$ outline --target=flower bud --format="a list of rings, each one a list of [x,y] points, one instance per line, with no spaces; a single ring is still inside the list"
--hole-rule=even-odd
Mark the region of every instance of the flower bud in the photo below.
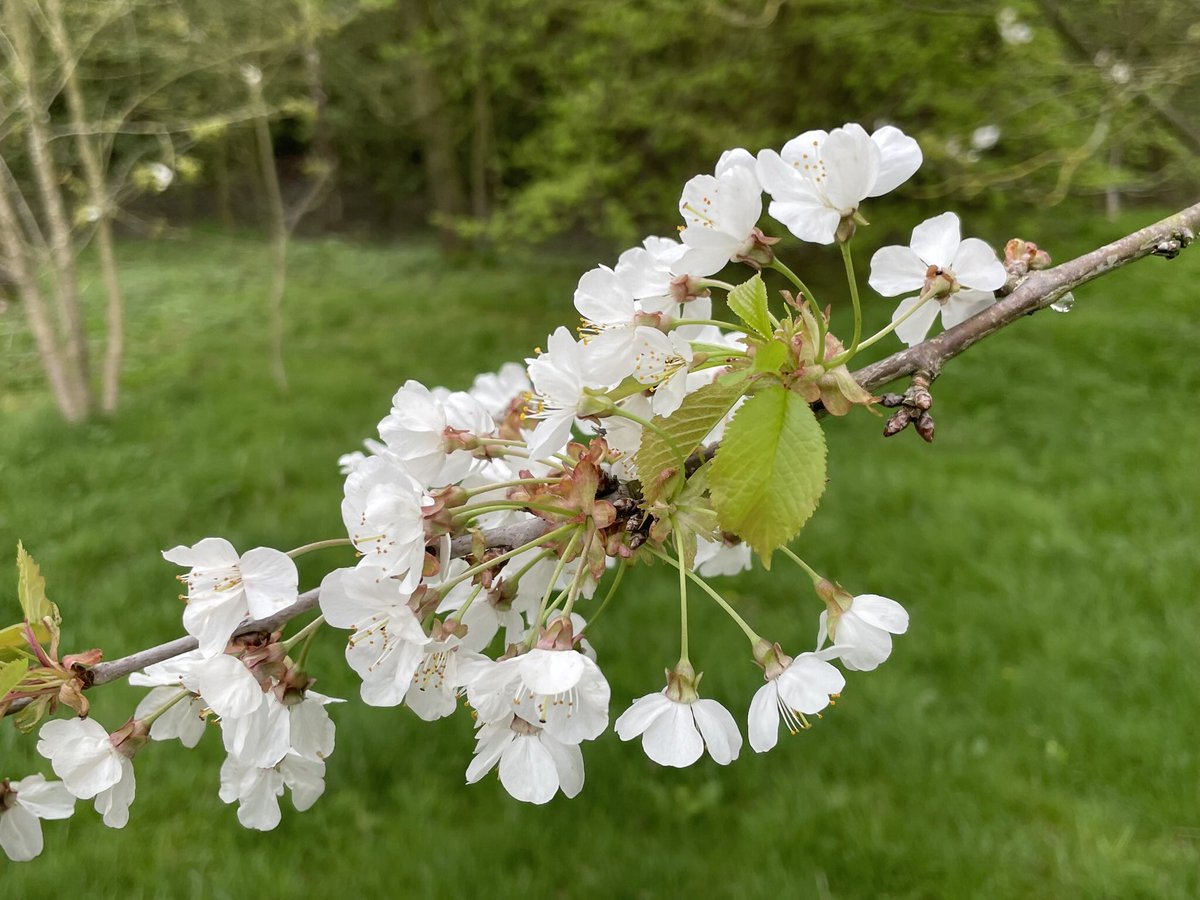
[[[768,642],[760,637],[753,646],[752,653],[755,662],[763,668],[765,677],[769,680],[777,677],[784,672],[792,662],[792,658],[783,653],[780,644]]]

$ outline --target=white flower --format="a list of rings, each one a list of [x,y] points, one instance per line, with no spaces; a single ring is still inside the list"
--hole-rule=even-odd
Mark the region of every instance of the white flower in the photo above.
[[[824,644],[827,636],[833,638],[833,644],[846,668],[853,671],[871,671],[888,658],[892,650],[892,635],[906,633],[909,622],[908,612],[896,601],[877,595],[867,594],[854,597],[849,607],[829,621],[829,610],[821,612],[818,647]]]
[[[686,183],[678,206],[686,224],[680,236],[687,249],[672,267],[674,273],[702,277],[714,275],[732,260],[748,252],[754,245],[753,232],[762,213],[762,189],[753,169],[745,164],[745,159],[733,151],[722,156],[714,175],[697,175]]]
[[[681,768],[691,765],[701,757],[706,746],[711,757],[720,765],[727,765],[738,757],[743,740],[732,716],[720,703],[710,699],[697,699],[689,703],[670,699],[665,690],[637,699],[615,722],[614,729],[621,739],[627,741],[641,735],[643,748],[649,758],[661,765]]]
[[[697,546],[694,564],[696,573],[704,577],[726,576],[735,575],[752,567],[752,554],[750,546],[743,542],[728,544],[724,540],[706,541],[697,536]]]
[[[614,465],[614,471],[621,479],[632,480],[637,478],[635,457],[640,448],[643,434],[643,424],[632,419],[619,416],[610,416],[603,421],[606,442],[611,450],[623,455]],[[650,420],[654,415],[651,398],[644,393],[633,395],[618,403],[618,408],[625,410],[641,419]]]
[[[494,429],[494,420],[485,408],[467,393],[459,392],[440,397],[419,382],[410,379],[393,397],[391,412],[379,424],[379,432],[391,454],[402,462],[407,470],[424,485],[438,486],[455,483],[482,464],[470,452],[460,449],[447,450],[447,435],[460,432],[476,436],[487,435]]]
[[[688,248],[677,240],[663,237],[651,236],[645,238],[641,246],[628,249],[619,256],[615,271],[618,281],[631,296],[640,302],[642,311],[652,314],[669,314],[675,316],[679,315],[680,303],[675,298],[673,287],[677,276],[671,269],[681,258]]]
[[[328,704],[342,701],[308,690],[298,702],[281,703],[273,691],[262,695],[257,708],[246,716],[222,720],[222,732],[226,751],[242,763],[260,768],[276,766],[288,754],[311,760],[324,760],[333,752],[335,741],[335,726],[324,707]]]
[[[178,546],[161,554],[167,560],[190,569],[188,574],[179,578],[188,585],[187,605],[183,615],[184,630],[199,640],[201,653],[208,658],[222,654],[237,628],[244,620],[264,618],[295,602],[298,596],[298,574],[294,561],[281,551],[269,548],[255,548],[239,557],[232,544],[222,538],[205,538],[191,547]]]
[[[487,410],[494,420],[503,420],[514,404],[532,389],[524,367],[518,363],[504,363],[496,373],[486,373],[476,376],[468,393]]]
[[[264,831],[272,830],[279,824],[281,817],[278,799],[284,792],[285,786],[291,790],[293,804],[297,810],[302,812],[310,808],[324,792],[325,763],[289,754],[275,766],[264,768],[246,764],[231,756],[226,759],[221,768],[219,797],[226,803],[239,802],[238,819],[244,827]]]
[[[569,440],[572,425],[587,397],[585,390],[589,387],[598,387],[590,368],[590,360],[585,357],[583,344],[576,342],[566,328],[561,326],[548,338],[547,351],[528,361],[528,371],[538,399],[538,408],[532,417],[540,420],[528,440],[530,458],[537,458],[559,452]]]
[[[0,847],[11,860],[19,862],[32,860],[40,854],[43,848],[43,838],[40,819],[68,819],[74,812],[75,798],[62,782],[49,782],[39,773],[14,782],[0,779]]]
[[[134,685],[155,687],[139,704],[134,715],[134,719],[144,719],[177,697],[181,689],[191,692],[192,696],[176,702],[155,718],[150,728],[150,739],[162,741],[178,738],[186,747],[194,747],[202,737],[208,709],[226,721],[249,715],[259,707],[263,696],[263,689],[258,680],[239,658],[227,654],[206,658],[197,650],[149,667],[144,672],[131,674],[129,681]]]
[[[790,661],[782,672],[767,681],[753,696],[748,718],[748,734],[751,747],[758,753],[769,751],[777,744],[780,715],[792,734],[808,726],[804,716],[819,713],[829,705],[832,696],[840,693],[845,685],[844,675],[826,660],[838,655],[839,650],[832,650],[802,653]]]
[[[896,321],[920,305],[896,330],[897,336],[910,346],[922,341],[940,311],[944,328],[951,328],[995,302],[994,292],[1005,284],[1007,274],[992,248],[978,238],[960,239],[960,221],[954,213],[946,212],[914,227],[909,248],[896,245],[881,248],[872,256],[869,282],[873,289],[885,296],[894,296],[910,291],[921,292],[901,302],[891,319]]]
[[[538,804],[545,804],[560,790],[570,799],[583,790],[584,770],[582,754],[577,744],[563,741],[521,718],[509,714],[497,721],[483,724],[478,731],[475,756],[466,772],[467,783],[475,783],[499,763],[499,778],[506,791],[517,800]]]
[[[419,484],[399,465],[382,457],[368,457],[346,478],[344,499],[341,508],[343,521],[353,544],[364,555],[359,566],[382,570],[382,574],[399,576],[407,590],[413,590],[420,580],[426,550],[422,501],[424,494]]]
[[[893,126],[883,126],[870,135],[858,124],[851,123],[830,132],[816,130],[805,132],[785,144],[781,152],[765,149],[758,154],[757,171],[763,187],[772,197],[769,214],[784,225],[799,239],[822,244],[833,243],[841,220],[854,215],[863,200],[888,193],[909,179],[921,165],[922,155],[916,142]]]
[[[353,629],[346,652],[346,660],[362,679],[361,696],[367,704],[375,706],[394,706],[401,703],[425,654],[425,647],[431,641],[408,604],[410,593],[379,571],[361,568],[334,570],[323,580],[320,591],[320,605],[327,622],[334,627]]]
[[[539,726],[558,740],[572,744],[596,738],[607,728],[610,688],[597,664],[582,653],[572,650],[554,650],[535,648],[526,654],[498,662],[487,660],[474,664],[461,663],[469,701],[483,723],[497,722],[511,712],[530,724]]]
[[[52,767],[70,793],[81,800],[95,798],[95,807],[108,827],[121,828],[128,822],[128,808],[135,796],[135,777],[131,760],[117,749],[105,729],[93,719],[56,719],[45,722],[39,733],[38,752],[49,760]]]
[[[997,24],[1002,40],[1008,44],[1017,45],[1027,44],[1033,40],[1033,31],[1031,26],[1019,20],[1017,11],[1010,7],[1003,7],[996,16]]]
[[[146,167],[153,186],[156,191],[161,193],[167,189],[174,180],[175,174],[171,168],[160,162],[153,162]]]

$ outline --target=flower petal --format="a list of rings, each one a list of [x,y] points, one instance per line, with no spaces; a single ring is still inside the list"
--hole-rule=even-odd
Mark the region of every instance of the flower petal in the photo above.
[[[752,700],[748,716],[748,734],[751,747],[758,753],[767,752],[775,746],[778,740],[779,716],[777,687],[773,682],[769,682],[758,689]]]
[[[870,264],[869,285],[878,293],[884,296],[896,296],[903,293],[921,290],[924,286],[928,265],[909,247],[893,245],[881,248],[873,255]]]
[[[644,733],[653,722],[668,711],[671,703],[662,692],[657,692],[639,698],[624,712],[619,716],[614,724],[614,729],[621,740],[628,741]]]
[[[891,599],[878,595],[867,594],[855,596],[851,608],[854,614],[868,624],[881,628],[893,634],[902,634],[906,632],[909,624],[909,615],[902,605]]]
[[[956,278],[963,287],[975,290],[994,292],[1003,286],[1007,280],[1007,272],[994,251],[986,242],[976,238],[969,238],[962,241],[955,255],[952,266]]]
[[[935,266],[941,269],[952,269],[959,246],[961,234],[959,217],[954,212],[947,212],[926,220],[913,229],[910,245],[914,253],[928,266]]]
[[[535,735],[517,735],[500,759],[499,774],[502,784],[511,796],[521,801],[542,804],[548,802],[558,790],[559,780],[554,758]]]
[[[891,322],[896,322],[907,315],[915,306],[921,306],[896,327],[895,332],[900,340],[908,346],[912,346],[922,341],[937,318],[941,308],[939,303],[933,299],[921,300],[918,296],[903,299],[891,317]]]
[[[645,730],[642,743],[644,751],[651,760],[665,766],[683,768],[696,762],[703,754],[704,742],[698,730],[689,704],[678,703],[668,700],[670,707]]]
[[[713,760],[721,765],[727,765],[738,757],[743,741],[737,725],[731,713],[717,701],[709,699],[699,699],[692,704],[692,710],[697,727]]]
[[[19,804],[5,811],[0,813],[0,848],[13,862],[24,862],[36,858],[43,851],[43,838],[41,826],[37,816]]]
[[[979,291],[962,291],[951,296],[941,310],[942,326],[947,329],[954,327],[994,304],[997,300],[992,293]]]

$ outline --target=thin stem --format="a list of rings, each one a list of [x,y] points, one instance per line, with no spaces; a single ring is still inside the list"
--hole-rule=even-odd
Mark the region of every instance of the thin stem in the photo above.
[[[685,566],[681,564],[678,568],[679,575],[681,647],[680,663],[690,663],[688,638],[689,634],[688,621],[687,582]],[[674,533],[676,554],[681,563],[684,557],[681,532],[677,529]]]
[[[192,696],[191,692],[187,690],[182,690],[161,706],[154,710],[147,716],[139,720],[147,729],[158,718],[186,697]]]
[[[702,326],[707,325],[716,327],[727,330],[737,330],[737,326],[732,323],[724,321],[712,319],[698,319],[684,318],[673,321],[670,326],[673,329],[681,326],[698,325]]]
[[[554,483],[560,479],[554,478],[520,478],[511,480],[487,484],[467,491],[463,496],[467,499],[496,490],[522,486]]]
[[[295,634],[281,643],[285,652],[289,650],[298,643],[310,637],[325,623],[324,615],[320,615]]]
[[[495,511],[516,510],[540,511],[556,515],[575,516],[578,511],[570,510],[565,508],[523,501],[495,501],[493,502],[486,502],[476,506],[460,508],[453,513],[453,519],[458,520],[472,518]]]
[[[875,334],[859,343],[857,350],[861,351],[873,345],[883,338],[890,334],[900,325],[912,316],[927,303],[933,299],[932,295],[914,306],[903,315]],[[849,359],[848,353],[842,353],[826,365],[832,367],[843,363]]]
[[[727,292],[734,290],[734,286],[726,282],[717,279],[709,278],[692,279],[690,283],[697,286],[705,288],[710,287],[716,287]]]
[[[554,540],[572,530],[577,530],[579,526],[575,524],[568,524],[547,533],[522,545],[485,562],[472,567],[466,570],[440,586],[442,590],[447,590],[457,584],[528,550],[535,548],[544,543]]]
[[[474,590],[460,607],[449,615],[446,619],[461,622],[462,618],[483,589],[482,581]]]
[[[631,567],[631,562],[627,559],[621,562],[606,594],[595,612],[580,631],[581,634],[588,630],[600,616],[607,606],[615,594],[626,572]]]
[[[629,420],[641,425],[645,428],[653,432],[663,439],[676,455],[682,457],[686,455],[681,452],[678,446],[670,434],[650,421],[620,408],[614,408],[612,414]]]
[[[801,558],[786,546],[781,546],[781,551],[805,572],[809,575],[815,585],[825,579],[813,569]]]
[[[582,586],[584,574],[588,571],[585,560],[596,537],[595,532],[590,530],[581,550],[578,567],[571,585],[569,594],[562,614],[569,618]]]
[[[529,647],[536,641],[538,631],[542,624],[544,615],[546,614],[550,598],[554,591],[558,579],[566,563],[567,559],[573,551],[581,533],[577,529],[572,535],[568,544],[558,562],[550,579],[543,597],[536,617],[531,624],[530,634],[526,642]]]
[[[650,553],[682,571],[717,603],[735,622],[739,626],[750,641],[752,645],[758,643],[762,639],[723,597],[719,594],[705,581],[693,572],[687,569],[681,562],[658,550],[647,546]]]
[[[858,352],[861,335],[862,323],[862,317],[860,300],[858,288],[849,241],[843,241],[840,245],[850,292],[854,316],[854,325],[853,336],[850,347],[845,352],[847,360],[851,358]]]
[[[352,545],[352,541],[348,538],[336,538],[310,543],[286,552],[288,556],[293,559],[297,557],[317,550],[339,546],[348,546]]]

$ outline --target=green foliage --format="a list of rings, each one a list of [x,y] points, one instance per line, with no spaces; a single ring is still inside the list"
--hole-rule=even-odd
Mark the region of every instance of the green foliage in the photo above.
[[[737,286],[728,293],[727,300],[728,306],[751,331],[764,338],[769,337],[775,332],[770,317],[767,289],[760,273],[756,273],[751,279]]]
[[[758,391],[738,411],[727,428],[715,458],[711,478],[711,494],[722,528],[741,537],[759,553],[765,565],[769,566],[771,553],[793,539],[815,510],[826,484],[826,451],[824,434],[808,404],[798,395],[777,384]]]
[[[747,390],[748,385],[743,378],[729,385],[717,381],[688,395],[679,408],[668,419],[658,415],[652,419],[653,428],[644,430],[641,445],[635,459],[642,486],[643,497],[651,502],[663,495],[668,485],[679,483],[671,479],[662,477],[665,472],[682,473],[684,462]]]

